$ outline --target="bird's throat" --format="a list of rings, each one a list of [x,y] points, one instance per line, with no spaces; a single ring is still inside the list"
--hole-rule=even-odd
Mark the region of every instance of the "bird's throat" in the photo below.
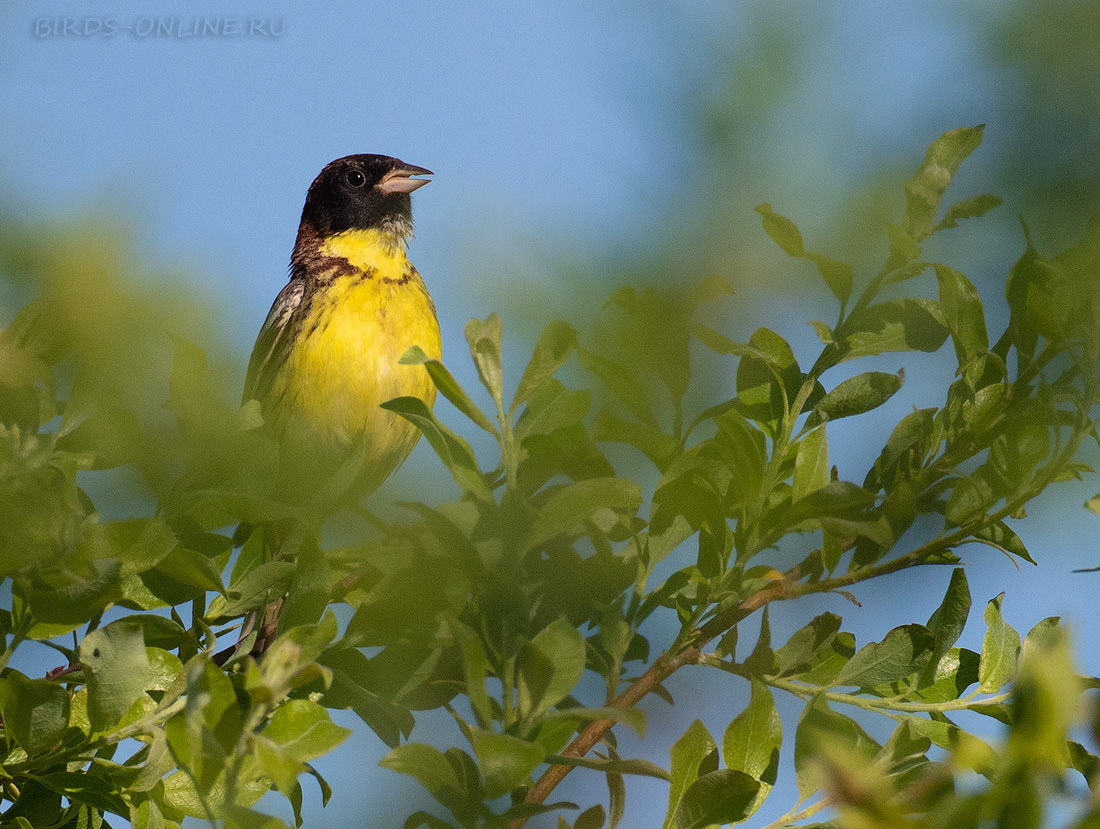
[[[374,271],[387,275],[392,274],[401,275],[407,270],[408,264],[405,247],[405,238],[373,227],[372,229],[351,229],[328,236],[322,240],[320,252],[323,256],[342,258],[355,268],[365,272]]]

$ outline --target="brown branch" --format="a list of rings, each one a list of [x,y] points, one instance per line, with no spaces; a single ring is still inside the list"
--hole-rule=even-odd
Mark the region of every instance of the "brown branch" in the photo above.
[[[637,680],[610,703],[609,707],[624,709],[632,708],[655,687],[684,665],[698,662],[702,649],[697,646],[688,646],[672,657],[662,656]],[[615,723],[607,719],[590,722],[561,754],[567,757],[582,757],[605,737]],[[573,768],[565,765],[551,765],[528,792],[524,802],[540,805]],[[511,829],[520,829],[526,822],[527,818],[519,818],[511,823]]]
[[[648,670],[610,703],[609,707],[627,709],[637,704],[657,686],[683,666],[699,663],[704,645],[770,601],[791,598],[798,594],[794,584],[802,575],[802,563],[783,574],[783,578],[716,616],[694,632],[673,657],[665,654],[658,658]],[[590,722],[561,754],[567,757],[582,757],[604,738],[614,725],[614,721],[605,719]],[[524,802],[540,805],[574,767],[564,765],[551,765],[528,792]],[[519,818],[511,823],[511,829],[520,829],[526,822],[526,818]]]
[[[801,584],[796,583],[805,575],[803,566],[812,560],[813,555],[793,567],[770,585],[716,615],[689,636],[674,655],[662,654],[647,671],[609,704],[611,708],[628,709],[637,704],[657,686],[683,666],[699,663],[705,645],[757,610],[773,601],[786,600],[813,593],[827,592],[914,566],[938,552],[956,545],[971,532],[959,530],[952,534],[929,542],[897,558],[875,566],[868,566],[835,578]],[[604,738],[615,723],[607,719],[593,721],[587,725],[561,754],[566,757],[581,758]],[[552,764],[528,791],[525,802],[531,804],[541,804],[574,767]],[[520,829],[526,824],[527,818],[516,818],[509,829]]]

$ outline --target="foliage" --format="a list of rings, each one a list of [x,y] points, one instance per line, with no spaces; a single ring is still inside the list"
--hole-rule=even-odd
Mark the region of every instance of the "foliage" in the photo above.
[[[782,754],[793,755],[800,799],[778,825],[807,820],[828,806],[837,827],[1036,825],[1071,768],[1096,787],[1100,761],[1069,733],[1084,717],[1080,679],[1058,620],[1043,619],[1022,639],[1003,619],[1001,595],[986,603],[981,653],[955,646],[972,607],[965,571],[956,567],[937,612],[859,647],[837,614],[820,614],[783,643],[772,643],[767,605],[851,586],[907,568],[958,564],[960,546],[975,542],[1030,563],[1032,559],[1010,523],[1048,486],[1092,471],[1076,460],[1082,442],[1096,435],[1100,356],[1096,234],[1054,258],[1028,248],[1007,278],[1010,324],[992,345],[980,296],[966,275],[920,257],[926,239],[998,204],[986,195],[940,209],[951,178],[982,137],[978,128],[951,131],[937,140],[905,190],[905,217],[888,228],[889,253],[882,269],[859,291],[853,267],[808,249],[795,224],[766,205],[757,207],[766,231],[786,253],[813,264],[840,307],[834,323],[814,322],[823,347],[807,370],[781,335],[763,327],[740,343],[699,320],[728,287],[716,277],[675,295],[624,287],[607,304],[619,332],[594,348],[563,321],[546,326],[513,393],[504,391],[501,319],[472,320],[465,330],[471,358],[493,406],[485,413],[443,364],[410,350],[404,361],[425,365],[442,395],[500,450],[488,463],[469,440],[414,399],[393,400],[386,407],[418,426],[462,493],[452,503],[407,503],[408,523],[373,523],[356,544],[325,548],[317,542],[318,515],[271,498],[279,457],[253,401],[237,410],[223,402],[217,373],[198,346],[178,340],[166,391],[175,426],[169,430],[142,396],[127,392],[126,347],[105,360],[92,346],[118,328],[150,330],[130,304],[71,275],[111,271],[110,252],[86,266],[4,240],[6,272],[25,276],[38,293],[0,336],[0,575],[11,584],[11,607],[0,612],[3,812],[0,826],[97,827],[120,815],[138,828],[176,826],[189,814],[226,827],[282,827],[252,806],[272,787],[288,798],[300,820],[303,773],[329,788],[310,763],[347,737],[327,709],[353,709],[392,749],[381,764],[418,780],[438,803],[439,813],[416,812],[404,826],[518,827],[535,814],[579,808],[546,800],[570,769],[604,776],[610,797],[557,824],[588,829],[617,825],[624,810],[624,774],[668,780],[666,827],[685,829],[746,821],[773,791]],[[937,350],[950,339],[959,367],[939,406],[912,411],[899,421],[862,482],[841,480],[829,457],[828,425],[878,409],[902,386],[902,373],[838,371],[847,362],[888,352]],[[743,677],[747,701],[718,740],[697,720],[670,748],[669,767],[618,755],[614,727],[646,731],[640,701],[689,664]],[[219,640],[247,613],[287,593],[278,640],[263,658],[214,662]],[[104,469],[129,470],[136,504],[147,488],[157,499],[156,513],[126,519],[101,516],[85,489]],[[413,741],[414,711],[439,708],[454,715],[466,744],[445,749]],[[238,523],[281,522],[300,566],[265,559],[261,529],[235,554],[231,528]],[[32,641],[52,647],[66,665],[37,679],[8,665]],[[1008,724],[1006,740],[993,747],[955,722],[966,711]],[[798,724],[782,722],[773,700],[777,690],[806,701]],[[897,727],[882,745],[861,724],[868,714],[888,717]],[[751,649],[738,648],[742,622],[760,610],[759,636]],[[722,360],[722,375],[691,373],[703,348]],[[804,549],[803,536],[816,547],[780,573],[775,550]],[[650,618],[676,621],[669,641],[651,642]],[[571,388],[558,375],[593,377],[594,388]],[[1082,799],[1080,826],[1100,820]],[[934,298],[905,290],[927,281]],[[351,608],[339,624],[330,603]]]

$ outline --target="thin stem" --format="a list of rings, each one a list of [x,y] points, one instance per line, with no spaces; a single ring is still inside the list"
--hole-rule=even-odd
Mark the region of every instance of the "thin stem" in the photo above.
[[[811,817],[832,804],[830,798],[826,797],[798,811],[798,804],[785,814],[776,820],[762,828],[764,829],[783,829],[798,821]]]
[[[878,712],[895,711],[903,713],[926,713],[969,710],[976,704],[996,704],[1005,702],[1011,697],[1007,692],[978,700],[974,696],[934,703],[903,702],[826,690],[823,686],[810,685],[774,677],[764,677],[763,681],[767,684],[805,699],[819,696],[831,701],[850,705],[864,709]]]
[[[45,768],[58,763],[66,762],[103,747],[116,744],[144,733],[152,733],[154,726],[160,725],[186,706],[186,697],[181,697],[170,705],[120,729],[105,734],[99,738],[76,747],[71,747],[36,756],[22,763],[10,764],[5,767],[11,775],[17,773],[25,776],[29,768]]]
[[[22,618],[17,630],[13,632],[11,641],[0,655],[0,670],[6,668],[12,656],[17,648],[26,638],[32,625],[32,622],[28,614]]]
[[[739,551],[740,559],[747,560],[769,544],[761,542],[757,529],[760,516],[766,505],[767,497],[774,489],[779,477],[794,428],[802,409],[817,383],[817,375],[812,371],[805,378],[793,402],[787,400],[781,377],[775,378],[783,394],[786,410],[778,436],[774,439],[771,452],[761,476],[760,496],[753,505],[749,526],[751,535],[747,550]]]
[[[512,414],[505,410],[502,397],[494,392],[493,396],[497,414],[497,419],[500,426],[499,442],[501,447],[501,465],[504,469],[506,480],[506,490],[513,493],[517,488],[518,460],[515,445],[512,418]]]
[[[811,584],[794,584],[802,575],[801,564],[788,571],[783,578],[713,618],[686,638],[678,652],[662,654],[646,672],[610,703],[609,707],[624,709],[633,707],[659,684],[685,665],[698,664],[702,658],[702,648],[710,641],[756,610],[773,600],[782,600],[809,593],[826,591],[852,583],[850,575]],[[601,741],[614,724],[613,720],[596,720],[587,725],[561,754],[568,757],[582,757]],[[525,799],[529,803],[541,803],[572,770],[571,766],[551,765],[529,791]],[[511,825],[513,829],[518,829],[526,823],[526,818],[517,818]],[[884,573],[893,571],[883,564],[879,569]],[[874,577],[864,574],[863,579]]]
[[[185,708],[187,702],[186,697],[182,696],[170,705],[159,711],[155,712],[148,717],[105,735],[98,741],[104,745],[115,744],[143,733],[151,733],[153,726],[158,725],[168,720],[175,714]]]

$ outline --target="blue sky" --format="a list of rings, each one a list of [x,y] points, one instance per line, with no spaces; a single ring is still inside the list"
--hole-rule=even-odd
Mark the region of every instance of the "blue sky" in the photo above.
[[[437,299],[447,354],[463,355],[462,327],[468,317],[488,314],[501,287],[524,286],[568,309],[569,286],[554,287],[554,258],[565,254],[580,262],[638,250],[669,220],[668,205],[688,204],[718,173],[700,167],[699,135],[687,123],[695,100],[715,82],[708,70],[717,55],[753,54],[761,15],[807,23],[814,34],[788,71],[795,81],[785,103],[762,122],[745,124],[742,170],[735,171],[723,208],[753,226],[752,205],[769,200],[812,228],[822,223],[819,213],[852,176],[886,164],[904,179],[936,135],[951,127],[988,122],[987,145],[996,150],[1000,108],[1012,91],[975,58],[972,30],[937,2],[885,8],[869,0],[848,3],[588,2],[322,2],[314,5],[236,0],[198,7],[188,2],[6,2],[0,12],[0,196],[18,213],[47,218],[113,210],[130,222],[150,269],[181,267],[224,309],[225,337],[243,368],[253,338],[284,279],[305,189],[324,163],[344,154],[380,151],[435,170],[435,181],[413,197],[418,233],[410,252]],[[975,610],[963,644],[980,646],[980,607],[1007,588],[1006,615],[1023,632],[1045,615],[1066,615],[1083,635],[1097,620],[1091,577],[1069,575],[1069,568],[1094,564],[1099,520],[1078,507],[1098,487],[1094,479],[1036,507],[1025,536],[1043,566],[1019,571],[989,550],[968,551]],[[325,812],[307,783],[308,827],[343,826],[346,816],[397,801],[415,788],[374,767],[384,748],[361,727],[350,743],[320,765],[338,792]],[[865,589],[859,612],[832,598],[821,601],[867,637],[932,612],[948,582],[946,571],[896,577],[889,590]],[[672,709],[653,703],[652,744],[623,743],[664,763],[662,739],[697,716],[688,705]],[[184,36],[196,18],[258,18],[281,35]],[[649,780],[634,783],[626,826],[652,825],[664,788]],[[895,419],[920,398],[922,377],[940,378],[946,362],[918,363],[889,416]],[[768,325],[809,337],[801,300],[767,305]],[[716,736],[744,703],[744,686],[730,682],[729,695],[702,715]],[[857,434],[836,429],[836,456],[859,468],[878,452]],[[92,29],[113,20],[115,36],[53,33],[64,16]],[[776,640],[814,614],[776,608]],[[779,791],[751,825],[762,825],[790,806]],[[1096,674],[1100,647],[1082,635],[1079,651]],[[982,188],[980,151],[963,182]],[[140,36],[151,19],[174,34]],[[460,358],[454,359],[460,378],[473,382]],[[691,680],[672,687],[691,697]],[[757,82],[783,84],[765,73]],[[977,256],[962,243],[954,252]]]

